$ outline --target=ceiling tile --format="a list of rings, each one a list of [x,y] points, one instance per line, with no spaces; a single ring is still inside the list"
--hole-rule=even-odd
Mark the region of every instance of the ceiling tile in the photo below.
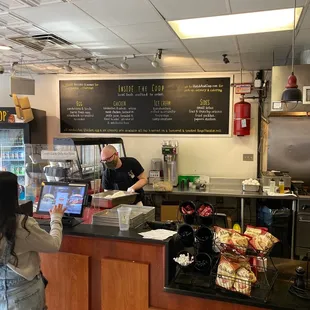
[[[268,61],[262,61],[258,62],[252,61],[246,61],[242,62],[243,66],[243,69],[246,70],[250,71],[263,70],[271,69],[273,65],[272,59]]]
[[[170,55],[166,56],[162,56],[164,57],[159,61],[161,67],[174,67],[179,65],[182,66],[193,66],[197,65],[195,61],[192,57],[185,57],[174,55]]]
[[[159,12],[164,16],[166,20],[174,20],[192,18],[214,16],[227,14],[228,12],[226,8],[226,0],[216,0],[218,1],[210,0],[197,0],[193,1],[185,0],[151,0]]]
[[[17,32],[18,30],[15,31],[15,29],[13,30],[14,29],[10,30],[12,29],[2,28],[0,26],[0,36],[19,36],[19,33]]]
[[[35,52],[33,51],[29,52],[25,51],[22,50],[24,54],[26,54],[34,57],[39,60],[50,60],[55,59],[55,57],[41,52]]]
[[[176,35],[164,21],[160,21],[162,22],[147,23],[132,25],[125,26],[109,27],[111,30],[130,44],[149,43],[154,42],[167,41],[176,39]]]
[[[93,17],[101,23],[106,26],[117,26],[161,21],[162,17],[156,11],[150,3],[146,0],[91,0],[87,1],[83,0],[75,0],[74,3],[76,5]]]
[[[81,43],[88,43],[100,41],[101,42],[106,42],[106,45],[108,45],[108,42],[112,42],[115,44],[122,45],[124,44],[123,40],[122,40],[106,28],[100,28],[94,29],[75,31],[54,31],[54,33],[66,40],[70,42],[78,44]]]
[[[128,70],[125,72],[128,74],[134,74],[149,73],[147,74],[162,73],[163,71],[164,70],[160,67],[155,68],[150,65],[148,66],[136,65],[138,66],[130,66]]]
[[[214,72],[220,71],[221,72],[228,72],[239,71],[240,69],[240,63],[230,64],[225,65],[227,64],[221,63],[223,64],[206,64],[202,66],[205,71]]]
[[[263,51],[263,52],[267,50],[272,51],[276,47],[281,47],[290,46],[292,38],[292,31],[280,31],[282,32],[264,33],[244,35],[237,36],[238,40],[240,49],[242,53],[252,51]]]
[[[0,14],[5,13],[3,12],[8,12],[9,8],[9,6],[5,3],[2,1],[0,1]]]
[[[306,12],[302,23],[301,26],[302,29],[309,29],[310,27],[310,7],[309,5],[307,12]]]
[[[21,27],[19,27],[17,28],[28,33],[29,37],[30,36],[45,34],[47,33],[43,30],[29,23]]]
[[[72,58],[72,55],[70,55],[64,52],[55,50],[56,51],[49,50],[44,52],[46,53],[45,54],[58,58],[63,59],[68,59]]]
[[[230,36],[226,37],[206,38],[197,39],[193,39],[183,40],[183,42],[187,47],[193,55],[198,55],[206,53],[219,52],[227,52],[227,53],[231,52],[235,53],[236,51],[234,39],[234,37]]]
[[[13,14],[9,13],[4,13],[6,14],[1,14],[0,17],[1,22],[5,22],[7,24],[11,26],[11,25],[18,24],[24,24],[25,22],[17,16]]]
[[[296,46],[304,47],[305,48],[309,48],[310,46],[310,30],[308,29],[301,29],[298,34],[296,40]]]
[[[267,52],[263,53],[255,52],[251,52],[249,53],[245,53],[241,54],[241,59],[243,63],[246,62],[269,62],[267,63],[271,62],[272,64],[273,57],[273,53],[269,53]]]
[[[151,66],[151,62],[148,58],[144,57],[137,57],[133,59],[128,59],[127,62],[129,66],[130,67],[141,66]],[[108,62],[117,66],[120,67],[120,63],[123,62],[122,56],[117,58],[112,58],[108,59]]]
[[[195,57],[198,62],[202,65],[211,64],[224,64],[223,61],[223,56],[219,53],[204,53],[206,54],[201,54],[197,57]],[[228,65],[241,62],[238,54],[230,54],[227,56],[230,62]]]
[[[10,9],[18,8],[27,7],[27,5],[22,3],[17,0],[0,0],[0,1],[2,4]]]
[[[163,49],[163,54],[176,54],[181,55],[188,54],[187,50],[184,47],[179,40],[180,39],[175,39],[175,40],[160,42],[155,42],[143,44],[136,44],[132,46],[136,49],[141,53],[155,53],[159,48]]]
[[[121,46],[109,48],[110,47],[105,47],[102,45],[95,48],[91,47],[88,47],[84,45],[79,45],[89,49],[93,56],[116,55],[124,55],[133,54],[137,53],[137,51],[129,46]]]
[[[47,30],[48,31],[56,31],[60,32],[64,30],[64,29],[69,32],[79,31],[87,29],[91,29],[102,28],[102,25],[96,21],[77,7],[70,3],[57,3],[55,4],[14,10],[14,13]]]
[[[186,66],[178,65],[180,66],[167,67],[163,67],[164,72],[178,73],[195,72],[203,72],[203,71],[200,66],[196,65],[192,66]]]
[[[240,13],[251,12],[260,11],[271,10],[289,8],[294,7],[294,2],[291,0],[258,0],[260,1],[254,0],[230,0],[231,5],[232,13]],[[297,6],[303,6],[305,2],[304,0],[297,0]]]

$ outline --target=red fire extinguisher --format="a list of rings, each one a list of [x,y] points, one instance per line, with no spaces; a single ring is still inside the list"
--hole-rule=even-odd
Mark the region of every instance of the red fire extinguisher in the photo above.
[[[243,97],[242,97],[240,102],[234,104],[234,135],[241,136],[250,135],[251,117],[251,104],[247,102],[245,102]]]

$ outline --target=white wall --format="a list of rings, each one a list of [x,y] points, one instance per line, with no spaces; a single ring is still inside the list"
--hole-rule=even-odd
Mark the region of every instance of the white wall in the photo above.
[[[9,75],[3,74],[1,74],[0,77],[0,106],[3,107],[9,107],[14,105],[11,97],[9,97],[10,91],[10,82]]]
[[[205,174],[210,176],[225,177],[236,177],[241,178],[256,177],[257,160],[256,156],[257,152],[257,127],[258,103],[252,103],[252,122],[251,135],[246,137],[238,137],[234,136],[226,137],[191,136],[191,137],[154,136],[150,137],[142,136],[123,136],[127,154],[126,155],[136,157],[142,164],[149,171],[151,158],[161,158],[161,144],[164,139],[176,138],[179,142],[179,174]],[[32,107],[47,111],[48,121],[48,142],[52,143],[53,137],[60,135],[59,112],[59,80],[64,79],[106,79],[117,78],[121,79],[138,78],[147,78],[163,77],[154,75],[150,76],[137,76],[123,75],[117,76],[105,75],[90,75],[86,76],[76,75],[41,75],[35,77],[36,81],[36,95],[30,97]],[[10,91],[8,74],[0,77],[0,106],[12,106],[11,99],[8,95]],[[202,77],[227,76],[227,74],[211,74],[174,75],[165,75],[164,77]],[[254,162],[243,162],[243,154],[254,154]],[[252,81],[252,75],[248,74],[243,74],[242,82]],[[240,79],[240,75],[235,73],[234,77],[236,83]],[[233,103],[239,101],[238,95],[234,97]]]

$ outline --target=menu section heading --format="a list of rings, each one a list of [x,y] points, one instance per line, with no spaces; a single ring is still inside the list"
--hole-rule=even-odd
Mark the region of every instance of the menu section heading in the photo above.
[[[88,80],[60,81],[60,116],[62,133],[91,133],[158,134],[229,134],[230,106],[230,78],[194,78],[192,79],[165,79],[119,80]]]

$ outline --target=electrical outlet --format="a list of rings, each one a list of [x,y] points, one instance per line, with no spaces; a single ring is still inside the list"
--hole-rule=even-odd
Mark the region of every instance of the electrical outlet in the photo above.
[[[243,161],[254,161],[254,154],[243,154]]]

